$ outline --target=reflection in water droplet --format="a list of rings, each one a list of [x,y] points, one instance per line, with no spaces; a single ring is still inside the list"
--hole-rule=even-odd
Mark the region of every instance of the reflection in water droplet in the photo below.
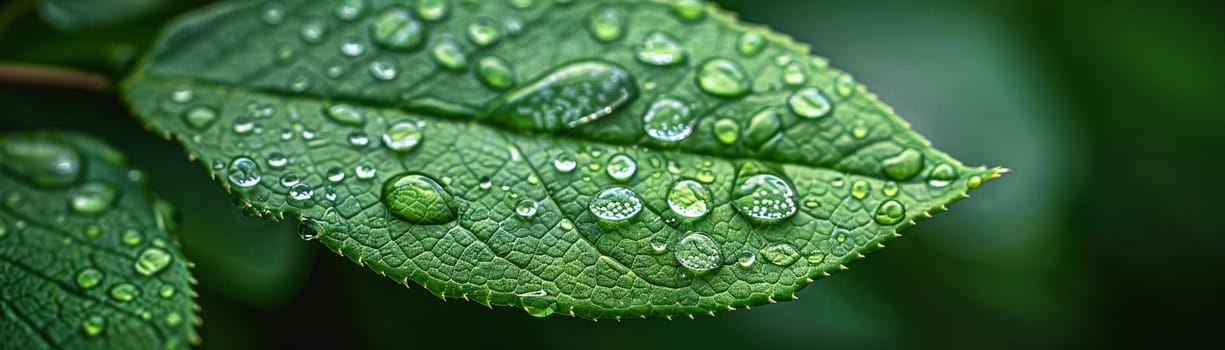
[[[637,164],[630,156],[623,154],[619,154],[610,158],[610,159],[607,165],[607,172],[609,176],[615,180],[623,182],[630,180],[636,172],[637,168]]]
[[[664,97],[654,102],[643,116],[643,127],[648,136],[663,142],[673,142],[680,141],[688,137],[692,132],[697,119],[696,115],[692,114],[688,105],[679,100]]]
[[[285,166],[288,162],[288,158],[283,154],[279,152],[270,152],[266,161],[269,166],[275,168],[280,168]]]
[[[749,91],[750,84],[747,72],[738,64],[728,59],[722,58],[715,58],[707,61],[701,65],[697,74],[697,83],[704,92],[719,97],[732,98],[742,96]]]
[[[337,183],[343,181],[346,175],[342,169],[338,167],[332,167],[327,170],[326,175],[327,180],[333,183]]]
[[[457,204],[452,196],[446,192],[438,182],[427,176],[419,174],[408,173],[394,176],[383,186],[382,201],[390,213],[403,220],[417,224],[441,224],[453,221],[457,218]]]
[[[749,250],[742,250],[737,253],[737,263],[742,267],[751,267],[756,261],[756,254]]]
[[[695,273],[699,273],[711,270],[719,266],[719,251],[717,246],[712,239],[701,232],[691,232],[681,239],[676,245],[674,251],[674,256],[681,265]]]
[[[103,317],[96,315],[90,315],[83,320],[82,325],[82,330],[89,336],[97,336],[101,334],[104,330],[106,325],[106,321]]]
[[[792,112],[801,117],[811,119],[815,119],[823,117],[829,114],[833,107],[826,97],[817,89],[809,87],[799,90],[788,98],[788,104]]]
[[[449,5],[447,0],[417,0],[415,3],[415,9],[418,15],[423,19],[427,21],[437,21],[445,17],[449,11]]]
[[[710,208],[711,193],[698,181],[686,180],[677,181],[667,194],[667,203],[673,212],[683,217],[690,218],[699,218],[705,216],[708,212]]]
[[[232,185],[241,188],[250,188],[259,184],[262,178],[261,172],[256,162],[250,158],[244,157],[237,157],[232,160],[227,169],[227,178]]]
[[[382,9],[370,25],[370,31],[374,42],[383,48],[400,51],[406,51],[418,48],[425,40],[425,31],[423,25],[413,17],[409,9],[397,6],[393,6]]]
[[[636,58],[642,63],[655,66],[671,66],[683,63],[686,59],[687,54],[684,48],[677,39],[663,32],[651,32],[644,40],[641,44],[636,54]]]
[[[850,194],[857,199],[862,199],[866,197],[870,190],[870,185],[865,181],[859,180],[852,183],[850,190]]]
[[[279,182],[283,187],[290,188],[298,184],[300,180],[297,175],[291,173],[287,173],[282,175]]]
[[[443,38],[435,43],[430,50],[431,56],[438,65],[453,71],[463,71],[467,66],[467,55],[462,47],[454,40],[450,38]]]
[[[533,200],[528,198],[524,198],[517,203],[515,208],[516,214],[520,217],[524,219],[528,219],[533,218],[536,214],[538,206],[537,202]]]
[[[487,17],[478,17],[467,27],[466,34],[471,42],[481,47],[487,47],[496,43],[501,39],[502,35],[499,22]]]
[[[553,161],[553,164],[556,170],[563,173],[568,173],[574,170],[577,166],[577,162],[569,155],[563,154]]]
[[[373,61],[369,64],[369,71],[372,77],[378,80],[386,81],[395,79],[398,75],[398,66],[396,62],[389,58],[380,58]]]
[[[113,207],[118,198],[120,193],[118,188],[114,185],[107,182],[95,181],[91,181],[86,183],[75,189],[69,197],[69,207],[75,212],[85,214],[99,214],[108,210]]]
[[[360,165],[356,166],[354,172],[358,179],[369,179],[373,178],[376,174],[376,169],[371,165]]]
[[[134,267],[139,274],[146,276],[150,276],[165,269],[172,260],[172,256],[164,250],[154,247],[148,247],[141,251],[136,260]]]
[[[897,155],[886,159],[882,163],[885,174],[891,178],[899,181],[908,179],[919,173],[923,167],[923,154],[916,150],[912,149],[907,149]]]
[[[946,164],[940,164],[933,168],[928,177],[928,185],[935,187],[944,187],[954,180],[956,180],[958,176],[957,171],[952,165]]]
[[[744,178],[734,190],[733,195],[733,205],[739,212],[756,222],[765,223],[775,223],[792,217],[797,209],[794,199],[794,191],[791,185],[781,178],[768,174],[759,174]]]
[[[735,121],[728,118],[722,118],[715,122],[713,129],[713,132],[716,138],[721,142],[729,145],[734,143],[738,140],[740,132],[740,125]]]
[[[893,225],[903,220],[905,216],[905,207],[899,202],[895,200],[889,200],[880,204],[875,212],[874,218],[877,223],[883,225]]]
[[[496,90],[505,90],[515,85],[516,80],[514,72],[511,66],[507,61],[495,56],[486,56],[477,61],[477,73],[482,82],[487,86]]]
[[[550,71],[531,83],[504,94],[492,102],[482,114],[483,118],[519,129],[552,131],[567,128],[574,128],[593,122],[611,114],[637,96],[637,89],[629,72],[620,66],[600,60],[585,60],[568,63]]]
[[[133,300],[139,293],[138,289],[134,285],[127,283],[121,283],[111,288],[109,292],[110,296],[117,301],[126,302]]]
[[[589,210],[597,217],[604,220],[613,221],[622,221],[630,219],[636,216],[642,210],[642,203],[636,194],[631,190],[624,187],[617,186],[604,189],[593,198],[589,204]]]
[[[352,146],[360,148],[368,145],[370,140],[368,136],[364,133],[359,131],[354,132],[349,134],[347,138],[348,141]]]
[[[104,274],[100,270],[92,268],[85,268],[77,273],[75,280],[78,286],[84,289],[91,289],[98,286],[104,278]]]
[[[407,121],[401,121],[392,125],[383,136],[384,144],[391,150],[397,152],[407,152],[413,150],[420,142],[423,136],[417,127],[415,123]]]

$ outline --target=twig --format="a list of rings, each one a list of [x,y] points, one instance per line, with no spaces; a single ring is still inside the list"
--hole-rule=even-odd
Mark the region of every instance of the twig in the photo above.
[[[104,91],[109,89],[112,83],[108,78],[100,74],[67,68],[36,65],[8,62],[0,62],[0,84],[26,85],[55,88],[78,89],[92,91]]]

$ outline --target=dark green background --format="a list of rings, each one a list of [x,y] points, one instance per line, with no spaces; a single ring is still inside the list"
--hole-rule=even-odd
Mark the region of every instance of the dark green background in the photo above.
[[[179,233],[187,254],[197,263],[205,348],[241,349],[333,344],[345,348],[423,348],[428,346],[574,348],[956,348],[1221,346],[1225,315],[1225,233],[1221,226],[1225,159],[1225,21],[1225,3],[1218,1],[906,1],[902,0],[776,1],[722,1],[747,21],[767,24],[806,43],[866,84],[936,146],[968,164],[1005,165],[1015,172],[978,190],[972,198],[909,231],[883,251],[803,290],[798,301],[690,320],[587,321],[561,317],[535,319],[514,308],[489,309],[464,301],[442,302],[420,288],[407,289],[323,250],[321,245],[296,239],[294,223],[271,224],[244,217],[196,163],[188,163],[178,145],[144,132],[113,94],[0,83],[0,130],[63,128],[93,133],[129,153],[131,163],[149,171],[155,191],[177,204],[183,218]],[[164,21],[203,2],[181,1],[141,19],[75,33],[56,32],[31,13],[19,15],[0,39],[0,60],[57,64],[119,76]]]

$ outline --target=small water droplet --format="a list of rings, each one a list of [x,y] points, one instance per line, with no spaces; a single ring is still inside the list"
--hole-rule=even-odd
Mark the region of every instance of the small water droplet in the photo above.
[[[102,234],[102,229],[99,225],[91,224],[84,228],[84,233],[86,237],[91,238],[96,238]]]
[[[747,57],[754,56],[759,53],[765,48],[766,42],[764,35],[754,31],[750,31],[742,34],[737,41],[737,49],[739,53]]]
[[[691,21],[702,19],[705,13],[704,3],[700,0],[681,0],[676,3],[674,10],[676,15],[684,20]]]
[[[713,129],[713,132],[716,138],[721,142],[729,145],[734,143],[738,140],[740,132],[740,126],[736,121],[728,118],[722,118],[715,122]]]
[[[121,234],[121,243],[127,246],[135,246],[139,244],[143,241],[143,237],[140,232],[134,229],[126,229]]]
[[[450,38],[445,38],[436,42],[430,50],[431,56],[438,65],[453,71],[463,71],[467,66],[467,55],[458,42]]]
[[[294,92],[304,92],[308,90],[312,87],[313,83],[310,77],[305,72],[299,71],[295,72],[290,76],[287,84],[290,90]]]
[[[164,298],[170,298],[174,296],[176,292],[175,288],[172,286],[168,284],[166,284],[161,287],[159,291],[159,295]]]
[[[626,24],[625,16],[618,8],[610,6],[602,6],[594,10],[588,15],[586,28],[594,39],[601,42],[611,42],[621,38],[625,30]]]
[[[99,181],[90,181],[75,189],[69,197],[69,207],[75,212],[83,214],[99,214],[108,210],[113,207],[118,198],[120,193],[118,188],[111,183]]]
[[[116,301],[127,302],[132,300],[140,293],[136,286],[128,283],[120,283],[110,289],[109,294]]]
[[[751,146],[759,146],[778,137],[779,133],[782,128],[782,124],[781,117],[777,111],[771,108],[768,108],[758,112],[751,118],[748,126],[744,131],[745,143]]]
[[[303,183],[299,183],[289,188],[289,195],[292,200],[301,202],[302,201],[306,201],[312,198],[314,194],[314,190],[310,185]]]
[[[905,216],[905,207],[899,202],[895,200],[889,200],[880,204],[877,208],[875,212],[874,218],[877,223],[883,225],[893,225],[903,220]]]
[[[281,3],[275,1],[269,2],[264,5],[260,12],[260,20],[264,23],[270,25],[276,25],[282,22],[285,16],[285,8]]]
[[[766,247],[761,250],[762,255],[769,263],[779,266],[788,266],[794,263],[799,257],[799,253],[792,245],[784,243],[778,243]]]
[[[229,182],[234,186],[242,188],[248,188],[253,187],[259,184],[262,178],[261,172],[256,162],[249,158],[245,157],[238,157],[232,160],[227,170]]]
[[[398,75],[399,71],[398,64],[393,59],[387,58],[381,58],[373,60],[369,65],[369,71],[372,77],[378,80],[387,81],[395,79]]]
[[[425,40],[425,30],[422,24],[413,17],[409,9],[397,6],[392,6],[381,10],[370,25],[370,31],[375,43],[384,48],[397,51],[406,51],[418,48]]]
[[[366,7],[365,0],[341,0],[339,5],[335,10],[335,14],[337,18],[343,21],[354,21],[364,14]]]
[[[797,209],[794,199],[794,191],[791,185],[781,178],[771,174],[760,174],[745,177],[733,191],[733,205],[740,213],[757,222],[764,223],[775,223],[792,217]]]
[[[364,147],[368,145],[370,140],[368,136],[364,132],[356,131],[349,134],[347,138],[350,145],[360,148]]]
[[[572,171],[577,167],[577,163],[571,156],[563,154],[553,161],[554,168],[558,171],[564,173],[568,173]]]
[[[232,129],[236,134],[243,135],[251,133],[255,128],[255,122],[249,117],[243,116],[235,119]]]
[[[383,141],[387,148],[393,151],[402,153],[413,150],[421,141],[423,135],[414,123],[407,121],[401,121],[392,125],[383,136]]]
[[[899,181],[908,179],[919,173],[923,167],[923,154],[916,150],[912,149],[907,149],[892,157],[885,159],[882,163],[885,175],[895,180]]]
[[[630,219],[636,216],[642,210],[642,203],[636,194],[631,190],[624,187],[617,186],[607,188],[601,191],[593,198],[589,204],[589,210],[597,217],[604,220],[613,221],[622,221]]]
[[[857,199],[861,199],[865,198],[870,191],[870,185],[865,181],[859,180],[852,183],[850,190],[850,194]]]
[[[701,232],[691,232],[678,241],[674,250],[674,255],[678,262],[684,267],[696,273],[700,273],[708,271],[718,267],[719,263],[719,251],[717,246],[712,239]]]
[[[314,44],[321,42],[327,31],[327,26],[326,22],[318,18],[313,18],[305,21],[299,29],[299,36],[305,43]]]
[[[279,152],[270,152],[265,162],[271,167],[274,168],[281,168],[285,166],[288,162],[288,158],[283,154]]]
[[[488,17],[477,17],[468,26],[466,32],[467,38],[474,44],[481,47],[488,47],[498,42],[502,36],[502,30],[498,22]]]
[[[377,170],[371,165],[359,165],[355,167],[355,174],[358,179],[370,179],[375,177]]]
[[[477,185],[480,189],[484,190],[488,189],[492,187],[492,181],[488,178],[483,178],[479,184]]]
[[[974,189],[980,187],[983,182],[982,177],[978,176],[971,176],[967,181],[967,187],[970,189]]]
[[[797,62],[793,62],[784,68],[782,74],[782,80],[785,85],[792,86],[796,86],[804,84],[807,80],[807,77],[803,69],[802,65]]]
[[[895,196],[898,192],[899,188],[898,184],[892,181],[888,181],[883,185],[881,192],[886,196],[891,197]]]
[[[188,103],[194,99],[194,91],[189,87],[185,85],[180,85],[175,87],[171,94],[171,101],[182,104],[183,103]]]
[[[318,238],[321,234],[315,229],[316,221],[312,219],[306,219],[301,221],[297,227],[297,234],[300,239],[304,241],[312,241]]]
[[[501,58],[494,56],[487,56],[481,58],[477,63],[477,73],[482,82],[487,86],[496,90],[505,90],[515,85],[516,80],[514,72],[510,64]]]
[[[607,165],[607,172],[609,176],[615,180],[623,182],[630,180],[635,175],[637,168],[637,164],[630,156],[623,154],[618,154],[611,157]]]
[[[940,164],[933,168],[928,177],[928,185],[935,187],[944,187],[954,180],[956,180],[958,176],[957,171],[954,167],[948,164]]]
[[[686,51],[677,39],[663,32],[651,32],[644,40],[641,44],[636,54],[637,60],[645,64],[656,66],[673,66],[683,63],[687,57]]]
[[[449,5],[447,0],[418,0],[415,4],[415,9],[418,15],[423,19],[427,21],[438,21],[445,17],[449,11]]]
[[[817,89],[809,87],[799,90],[788,98],[788,104],[792,112],[801,117],[811,119],[815,119],[823,117],[829,114],[833,107],[827,98]]]
[[[182,115],[183,121],[190,127],[197,130],[204,130],[213,124],[218,118],[217,112],[213,108],[202,106],[195,106],[185,111]]]
[[[299,184],[300,180],[298,176],[291,173],[287,173],[282,175],[279,182],[283,187],[290,188],[298,184]]]
[[[735,98],[748,93],[750,86],[747,72],[738,64],[728,59],[722,58],[715,58],[707,61],[701,65],[697,74],[697,83],[704,92],[715,96],[727,98]]]
[[[840,96],[844,97],[848,97],[856,92],[857,87],[855,82],[852,76],[848,74],[844,74],[835,79],[835,92]]]
[[[342,168],[336,167],[332,167],[327,170],[326,175],[327,180],[331,182],[336,183],[343,181],[346,175]]]
[[[382,193],[382,202],[393,215],[408,222],[418,224],[441,224],[453,221],[457,216],[457,204],[452,196],[448,194],[438,182],[427,176],[419,174],[408,173],[395,176],[384,185]]]
[[[566,128],[575,128],[606,117],[631,101],[637,96],[637,89],[629,72],[620,66],[602,60],[583,60],[569,63],[552,70],[531,83],[504,94],[490,104],[488,108],[482,113],[482,117],[514,128],[551,131]]]
[[[654,238],[650,241],[651,248],[653,253],[657,254],[661,254],[667,251],[668,246],[667,242],[667,238],[662,236],[658,236]]]
[[[341,42],[339,47],[342,55],[350,57],[354,57],[359,56],[365,53],[366,49],[366,45],[359,40],[360,39],[349,37],[351,38],[347,38]]]
[[[520,217],[524,219],[529,219],[533,218],[536,214],[538,207],[537,202],[533,200],[528,198],[524,198],[517,203],[515,208],[516,214]]]
[[[154,247],[148,247],[141,251],[136,260],[134,267],[137,272],[145,276],[150,276],[165,269],[172,260],[172,256],[164,250]]]
[[[742,250],[737,253],[737,264],[742,267],[751,267],[756,261],[756,254],[749,250]]]
[[[663,142],[675,142],[683,140],[690,135],[697,120],[696,115],[692,114],[688,105],[679,100],[664,97],[654,102],[643,116],[643,127],[648,136]]]
[[[89,336],[97,336],[101,334],[104,330],[106,326],[106,321],[103,317],[96,315],[91,315],[82,320],[82,330]]]
[[[280,63],[287,63],[293,60],[296,55],[296,51],[295,47],[289,45],[283,44],[279,44],[274,47],[273,55],[276,61]]]
[[[84,289],[91,289],[96,287],[100,284],[104,277],[103,271],[93,268],[85,268],[78,272],[75,278],[75,280],[78,286]]]
[[[165,322],[168,326],[173,327],[177,326],[182,322],[182,318],[180,314],[176,312],[172,312],[167,314],[165,318]]]
[[[676,182],[667,194],[667,203],[670,209],[675,213],[683,217],[690,218],[699,218],[704,216],[709,212],[711,196],[710,192],[700,183],[696,181],[686,179]]]

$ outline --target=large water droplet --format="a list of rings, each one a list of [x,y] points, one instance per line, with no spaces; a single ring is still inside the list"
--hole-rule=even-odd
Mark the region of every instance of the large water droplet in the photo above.
[[[885,174],[891,178],[899,181],[908,179],[919,173],[923,167],[923,154],[916,150],[912,149],[907,149],[896,155],[886,159],[882,163]]]
[[[261,172],[256,162],[250,158],[244,157],[237,157],[231,161],[227,170],[227,177],[231,185],[241,188],[248,188],[253,187],[259,184],[262,178]]]
[[[878,224],[885,225],[892,225],[897,223],[904,219],[905,215],[905,207],[899,202],[895,200],[889,200],[880,204],[875,211],[874,219]]]
[[[146,276],[150,276],[165,269],[172,260],[172,256],[164,250],[156,247],[147,247],[138,256],[134,265],[135,270],[142,275]]]
[[[126,302],[133,300],[139,293],[139,291],[136,286],[128,283],[121,283],[111,288],[109,292],[110,296],[117,301]]]
[[[538,205],[536,201],[529,198],[524,198],[517,203],[515,208],[516,214],[520,217],[524,219],[528,219],[533,218],[536,214],[538,209]]]
[[[480,47],[488,47],[498,42],[502,36],[502,30],[498,22],[488,17],[478,17],[467,27],[466,34],[470,41]]]
[[[553,70],[531,83],[504,94],[493,102],[483,113],[482,117],[502,124],[521,129],[550,131],[581,126],[609,115],[636,97],[637,90],[629,72],[613,63],[595,60],[585,60],[570,63]]]
[[[69,197],[69,205],[72,210],[78,213],[89,214],[99,214],[113,207],[118,198],[120,193],[118,188],[111,183],[98,181],[92,181],[86,183],[75,189]]]
[[[652,104],[643,117],[643,127],[648,136],[663,142],[674,142],[683,140],[690,135],[697,120],[697,116],[693,114],[687,104],[679,100],[671,98],[661,98]]]
[[[91,315],[82,320],[82,329],[86,335],[91,336],[97,336],[101,334],[104,330],[106,325],[106,321],[103,317],[96,315]]]
[[[709,191],[700,183],[696,181],[686,179],[679,181],[673,185],[667,195],[667,203],[672,211],[681,216],[688,218],[699,218],[704,216],[709,212],[711,195]]]
[[[799,253],[792,245],[784,243],[779,243],[765,247],[761,251],[763,257],[772,264],[780,266],[789,266],[799,259]]]
[[[415,123],[408,121],[401,121],[392,125],[382,137],[384,144],[391,150],[397,152],[407,152],[413,150],[421,141],[423,135],[417,127]]]
[[[751,118],[748,126],[745,130],[745,143],[751,146],[759,146],[777,137],[782,127],[781,117],[776,110],[768,108],[758,112]]]
[[[636,57],[639,61],[645,64],[657,66],[671,66],[683,63],[687,57],[686,51],[676,38],[662,32],[653,32],[646,37],[640,46],[637,52]]]
[[[745,56],[753,56],[761,52],[765,48],[766,42],[764,35],[754,31],[750,31],[742,34],[737,41],[737,49],[739,53]]]
[[[732,98],[741,96],[749,92],[750,84],[747,72],[738,64],[728,59],[722,58],[715,58],[707,61],[701,65],[697,74],[697,83],[704,92],[719,97]]]
[[[100,270],[93,268],[85,268],[78,272],[75,278],[75,280],[78,286],[84,289],[91,289],[96,287],[100,284],[104,277],[104,274]]]
[[[699,273],[711,270],[719,266],[719,251],[717,246],[712,239],[701,232],[691,232],[681,239],[676,245],[674,251],[674,256],[681,265],[690,270]]]
[[[952,165],[946,164],[940,164],[933,168],[928,177],[928,185],[935,187],[944,187],[957,178],[957,170]]]
[[[642,207],[641,201],[633,191],[624,187],[617,186],[604,189],[593,198],[589,204],[589,210],[597,217],[604,220],[613,221],[622,221],[630,219],[634,217],[641,211]]]
[[[380,58],[372,61],[368,67],[372,77],[378,80],[387,81],[395,79],[398,75],[399,71],[399,67],[395,60],[388,58]]]
[[[811,119],[815,119],[823,117],[829,114],[833,107],[827,98],[817,89],[809,87],[799,90],[788,98],[788,104],[792,112],[801,117]]]
[[[497,90],[505,90],[515,85],[516,81],[515,75],[511,66],[507,61],[495,56],[487,56],[481,58],[477,63],[477,73],[482,83],[491,88]]]
[[[610,158],[606,168],[609,176],[615,180],[623,182],[630,180],[636,172],[637,168],[637,164],[630,156],[623,154],[617,154]]]
[[[70,185],[77,182],[82,173],[82,156],[74,149],[64,144],[44,139],[40,136],[9,135],[0,139],[0,167],[9,172],[35,185],[47,187],[61,187]]]
[[[383,186],[382,197],[382,202],[393,215],[410,223],[423,224],[440,224],[450,222],[457,218],[457,204],[452,196],[448,194],[438,182],[425,175],[408,173],[394,176]]]
[[[770,174],[760,174],[745,177],[733,191],[733,205],[742,214],[757,222],[766,223],[774,223],[784,220],[793,216],[797,209],[794,199],[794,191],[791,185],[781,178]]]
[[[617,40],[623,35],[626,25],[626,20],[624,14],[617,8],[609,6],[605,6],[594,9],[587,17],[587,28],[592,37],[598,41],[603,42],[609,42]]]
[[[392,6],[384,9],[376,16],[370,26],[370,31],[374,42],[384,48],[399,51],[406,51],[418,48],[425,40],[425,31],[423,25],[413,17],[409,9],[398,6]]]
[[[449,11],[449,5],[447,0],[418,0],[415,4],[415,8],[418,15],[423,19],[427,21],[437,21],[445,17]]]

